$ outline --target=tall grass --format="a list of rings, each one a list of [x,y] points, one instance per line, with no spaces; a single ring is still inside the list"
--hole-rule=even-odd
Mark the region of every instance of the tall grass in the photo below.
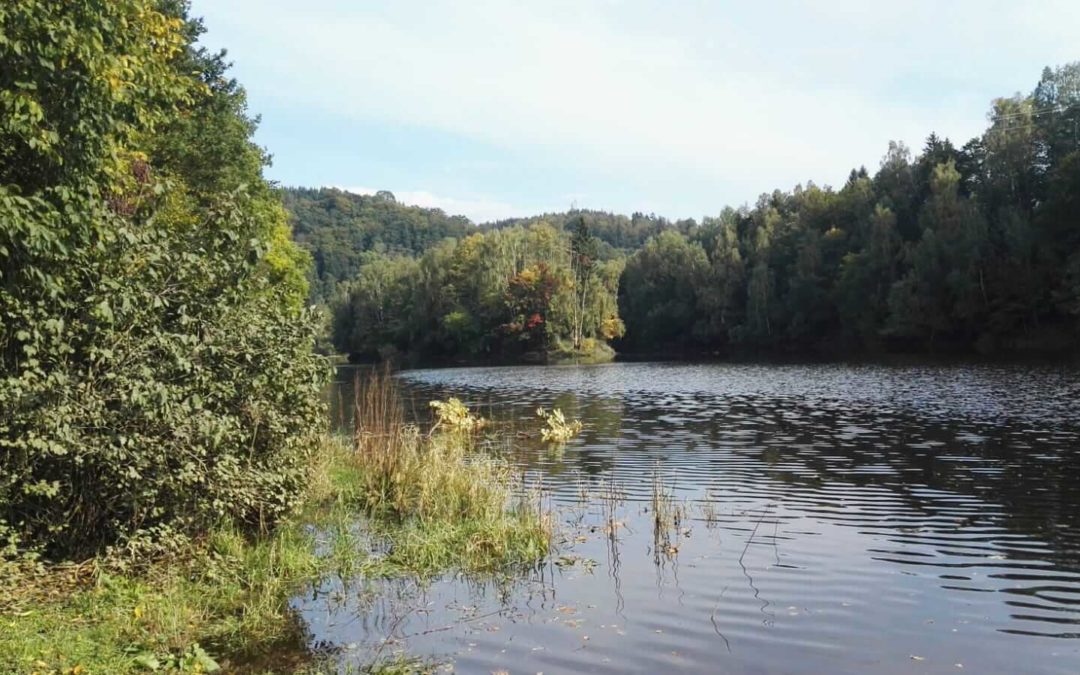
[[[397,565],[424,572],[450,566],[472,571],[490,570],[509,564],[535,562],[547,552],[550,536],[549,521],[537,505],[525,497],[520,478],[506,462],[478,451],[475,432],[483,425],[439,425],[425,434],[416,424],[407,424],[396,379],[384,372],[358,376],[354,388],[354,456],[360,508],[370,516],[374,532],[393,532],[389,557]]]

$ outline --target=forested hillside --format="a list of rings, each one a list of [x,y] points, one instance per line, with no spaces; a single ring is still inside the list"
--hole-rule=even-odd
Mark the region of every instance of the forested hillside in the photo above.
[[[370,254],[417,256],[446,238],[461,238],[475,231],[473,224],[462,216],[449,216],[442,211],[400,204],[390,192],[382,192],[369,196],[355,194],[332,188],[283,188],[281,192],[288,212],[296,241],[311,252],[313,259],[312,300],[323,303],[331,300],[338,283],[355,277],[366,260],[372,259]]]
[[[918,153],[891,142],[876,172],[855,168],[839,189],[811,184],[761,195],[752,206],[725,209],[700,221],[578,210],[484,224],[474,242],[431,247],[444,237],[458,237],[473,231],[467,220],[396,204],[390,197],[359,197],[334,191],[291,191],[297,237],[314,251],[324,301],[338,280],[350,279],[336,305],[335,334],[339,348],[371,354],[386,350],[475,357],[506,352],[507,327],[516,324],[516,276],[542,265],[553,271],[550,316],[541,311],[551,343],[567,340],[559,298],[578,291],[574,275],[563,270],[574,231],[587,230],[593,259],[603,263],[606,276],[615,268],[626,268],[604,286],[618,292],[618,310],[598,319],[625,322],[625,335],[616,343],[621,350],[654,353],[761,351],[1062,351],[1074,348],[1080,316],[1080,63],[1045,71],[1032,93],[994,100],[985,133],[959,146],[932,133]],[[521,251],[498,242],[531,238],[561,239],[559,248],[524,244]],[[492,250],[465,265],[462,251],[482,244]],[[614,340],[621,330],[595,336]]]
[[[685,234],[665,231],[630,258],[621,284],[620,307],[627,326],[626,346],[631,349],[825,349],[1073,350],[1080,313],[1080,63],[1046,70],[1032,94],[995,100],[985,133],[959,147],[932,134],[917,157],[901,144],[891,144],[875,175],[855,169],[841,190],[808,186],[761,196],[752,208],[728,209]]]
[[[693,219],[671,221],[661,216],[636,212],[629,216],[594,210],[572,209],[566,212],[552,213],[529,217],[508,219],[480,225],[481,229],[502,229],[515,226],[527,226],[542,222],[562,230],[569,230],[575,226],[579,218],[583,218],[587,221],[591,233],[600,243],[605,255],[609,257],[618,253],[629,254],[644,245],[646,241],[666,230],[674,229],[687,234],[697,225]]]

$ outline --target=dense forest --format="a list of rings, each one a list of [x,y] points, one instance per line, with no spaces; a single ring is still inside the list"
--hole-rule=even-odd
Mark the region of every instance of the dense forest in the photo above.
[[[752,207],[725,208],[715,217],[675,222],[641,214],[628,217],[593,211],[573,211],[483,225],[471,237],[432,245],[436,235],[420,240],[411,234],[393,252],[366,245],[355,276],[335,286],[333,333],[337,348],[356,354],[407,352],[432,357],[504,356],[563,346],[581,347],[581,337],[614,342],[620,350],[650,353],[773,351],[1066,351],[1074,348],[1080,323],[1080,63],[1046,70],[1032,93],[994,100],[985,133],[959,146],[932,133],[919,153],[892,142],[875,174],[856,168],[841,189],[808,185],[762,195]],[[584,313],[568,300],[590,296]],[[579,274],[583,259],[590,262],[588,281]],[[296,212],[297,231],[309,227]],[[584,315],[588,329],[576,328]],[[438,233],[458,237],[446,227]]]
[[[306,307],[308,254],[292,242],[282,201],[261,174],[268,158],[250,139],[254,129],[243,89],[229,76],[224,56],[196,46],[203,29],[181,0],[24,0],[0,4],[0,337],[0,556],[84,557],[108,547],[137,553],[181,548],[185,539],[223,521],[265,527],[291,508],[307,481],[308,434],[322,428],[325,362],[312,354],[315,320]]]
[[[403,353],[430,358],[531,358],[545,361],[549,356],[570,355],[591,359],[607,359],[613,355],[606,342],[621,336],[625,329],[618,317],[617,289],[623,263],[621,258],[601,259],[599,240],[591,234],[583,217],[570,232],[543,223],[475,233],[460,240],[446,240],[418,257],[376,257],[362,267],[358,276],[346,286],[335,302],[332,329],[336,348],[355,355],[390,357]]]
[[[318,303],[328,303],[340,282],[354,279],[365,263],[381,256],[407,255],[416,256],[447,238],[461,238],[475,231],[474,225],[462,216],[448,216],[439,209],[428,209],[400,204],[390,192],[382,191],[370,196],[359,195],[331,188],[314,189],[300,188],[286,188],[281,191],[284,203],[289,213],[295,239],[312,253],[313,263],[311,286],[312,300]]]

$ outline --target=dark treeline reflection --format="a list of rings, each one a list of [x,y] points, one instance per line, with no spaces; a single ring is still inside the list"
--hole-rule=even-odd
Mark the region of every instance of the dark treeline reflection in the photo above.
[[[562,343],[581,350],[583,340],[610,341],[626,352],[856,349],[1063,350],[1074,344],[1080,311],[1080,63],[1045,70],[1032,93],[994,100],[985,133],[959,146],[932,133],[919,153],[892,142],[875,174],[856,168],[841,189],[808,185],[762,195],[752,207],[726,208],[717,217],[673,222],[653,215],[625,216],[581,210],[489,224],[470,236],[440,213],[396,205],[388,193],[362,208],[335,191],[294,193],[291,202],[298,232],[307,232],[317,260],[350,260],[349,264],[320,268],[319,291],[335,307],[334,336],[339,349],[373,354],[402,351],[429,357],[509,356]],[[320,238],[317,232],[324,222],[372,236]],[[378,228],[367,221],[398,212]],[[385,224],[408,220],[405,231]],[[465,238],[434,244],[438,236]],[[367,250],[336,251],[343,246]]]

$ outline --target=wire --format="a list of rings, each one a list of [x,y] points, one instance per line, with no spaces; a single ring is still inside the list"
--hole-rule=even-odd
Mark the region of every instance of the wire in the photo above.
[[[1051,114],[1066,112],[1072,108],[1080,107],[1080,104],[1070,104],[1068,105],[1061,105],[1041,110],[1026,111],[1002,114],[995,114],[991,116],[992,121],[1006,120],[1015,118],[1028,117],[1034,117]]]

